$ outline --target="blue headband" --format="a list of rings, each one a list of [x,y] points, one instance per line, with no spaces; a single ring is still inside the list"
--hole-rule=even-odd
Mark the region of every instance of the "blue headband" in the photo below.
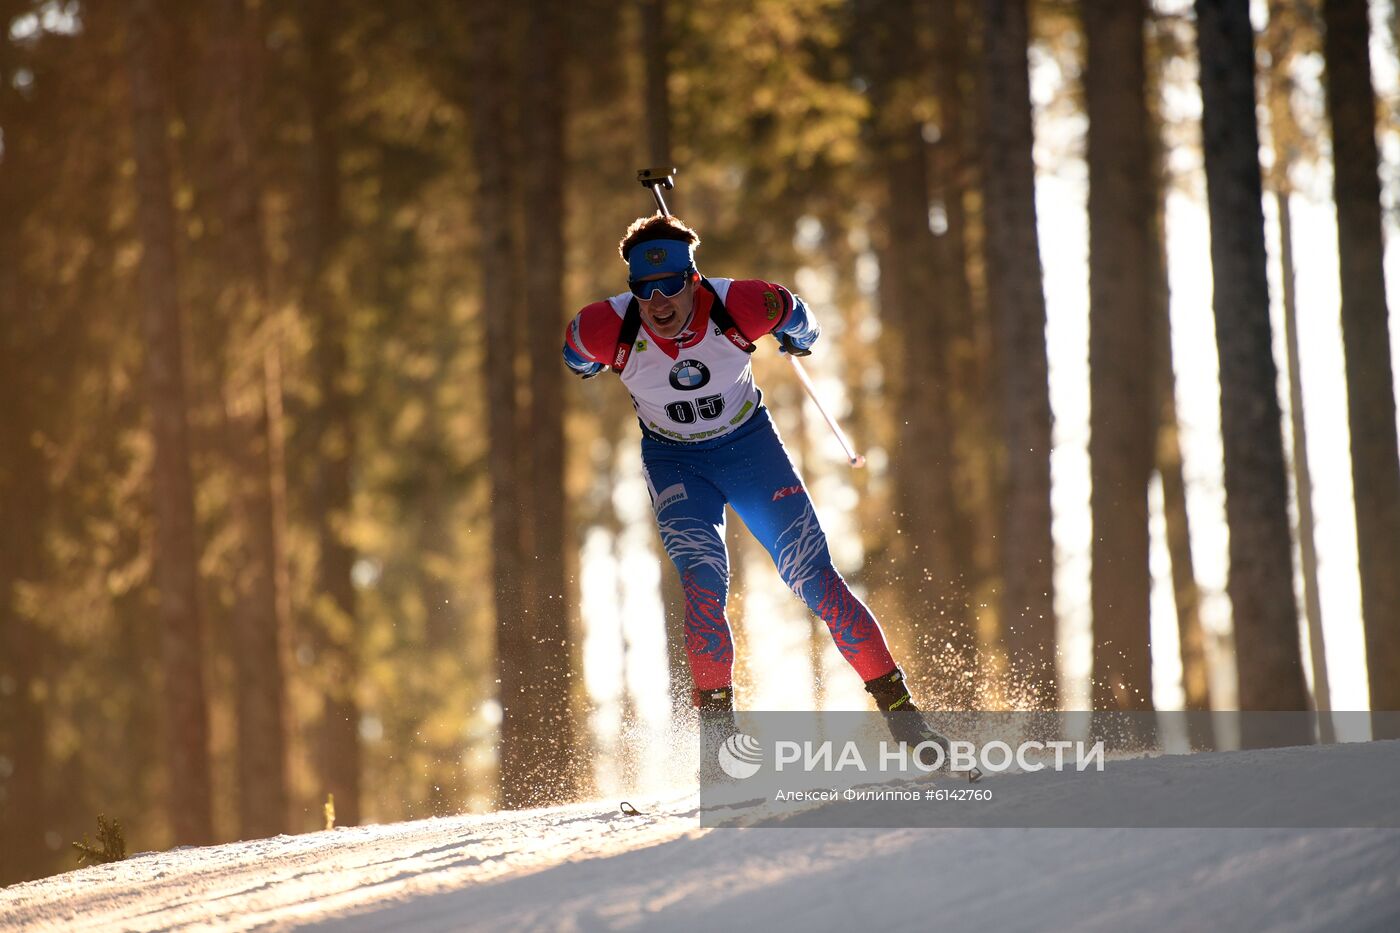
[[[668,239],[657,239],[640,242],[634,245],[629,252],[629,275],[634,280],[658,273],[681,274],[694,267],[693,245],[683,241]]]

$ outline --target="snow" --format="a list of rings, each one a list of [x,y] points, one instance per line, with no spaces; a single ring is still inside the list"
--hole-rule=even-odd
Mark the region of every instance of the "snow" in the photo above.
[[[643,816],[624,816],[612,800],[537,810],[435,819],[152,853],[0,890],[0,930],[324,929],[338,931],[690,929],[822,930],[831,928],[1029,930],[1400,930],[1400,829],[833,829],[801,828],[701,829],[694,794],[632,797]],[[1304,786],[1333,800],[1327,812],[1342,822],[1396,824],[1395,796],[1376,792],[1400,777],[1400,742],[1139,759],[1101,777],[1150,802],[1158,792],[1194,790],[1219,814],[1257,809],[1262,798],[1294,795]],[[1017,792],[1018,807],[1042,794],[1047,805],[1071,806],[1074,786],[1045,773],[990,776],[980,784]]]

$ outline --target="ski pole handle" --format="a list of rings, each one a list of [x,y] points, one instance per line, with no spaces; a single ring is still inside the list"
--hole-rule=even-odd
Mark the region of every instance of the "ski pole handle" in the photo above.
[[[849,464],[854,468],[865,467],[866,458],[856,452],[851,442],[838,423],[822,403],[809,376],[798,358],[790,354],[785,354],[792,366],[801,384],[830,428],[846,454]]]

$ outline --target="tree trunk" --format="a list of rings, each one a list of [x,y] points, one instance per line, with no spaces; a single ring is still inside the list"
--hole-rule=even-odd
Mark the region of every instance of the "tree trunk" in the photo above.
[[[1156,217],[1145,91],[1144,36],[1145,12],[1142,0],[1086,0],[1083,6],[1087,58],[1084,81],[1088,118],[1090,338],[1092,569],[1092,595],[1094,642],[1093,707],[1100,710],[1152,710],[1148,488],[1154,460],[1154,423],[1151,341],[1153,300],[1151,292],[1152,230]]]
[[[153,0],[137,0],[129,10],[127,46],[140,239],[141,325],[146,345],[145,382],[154,446],[151,486],[155,518],[154,571],[162,628],[165,705],[169,715],[166,740],[171,824],[176,845],[204,845],[213,841],[208,712],[204,673],[203,621],[199,600],[198,564],[200,549],[195,524],[194,491],[187,420],[182,323],[178,301],[174,211],[169,163],[162,46],[156,34],[157,16]]]
[[[1330,694],[1321,611],[1303,392],[1297,328],[1297,314],[1291,214],[1292,168],[1302,158],[1316,158],[1313,141],[1304,135],[1295,118],[1292,104],[1295,87],[1292,72],[1297,57],[1311,52],[1311,39],[1316,36],[1314,0],[1272,0],[1264,40],[1268,52],[1267,97],[1274,162],[1266,182],[1272,189],[1279,221],[1282,301],[1289,382],[1293,474],[1298,513],[1297,535],[1313,680],[1314,704],[1319,713],[1319,738],[1323,743],[1335,741],[1335,730],[1330,714]]]
[[[498,802],[505,809],[538,806],[550,801],[556,774],[550,773],[544,755],[550,748],[535,744],[548,727],[536,718],[533,701],[535,653],[529,639],[525,609],[522,498],[527,492],[519,481],[522,456],[518,446],[522,427],[516,399],[517,323],[523,315],[517,237],[514,231],[511,158],[506,144],[513,129],[508,118],[510,82],[502,79],[509,71],[507,10],[491,4],[472,5],[468,34],[475,40],[469,78],[473,148],[478,174],[477,209],[482,289],[481,315],[485,325],[485,371],[493,556],[493,596],[496,620],[499,696],[502,709]]]
[[[1367,0],[1324,0],[1327,103],[1331,121],[1339,245],[1342,326],[1346,360],[1348,411],[1361,589],[1371,701],[1373,710],[1400,710],[1400,573],[1400,456],[1397,452],[1396,411],[1383,267],[1383,248],[1375,123],[1376,105],[1370,67]]]
[[[646,85],[645,94],[645,117],[648,166],[671,167],[669,81],[667,0],[639,0],[638,6],[642,20]],[[661,595],[666,633],[668,667],[670,678],[670,706],[673,711],[692,706],[692,682],[685,646],[685,598],[678,571],[661,551]],[[680,199],[676,192],[668,192],[667,203],[673,214],[679,210]]]
[[[1170,298],[1166,282],[1166,268],[1164,216],[1159,214],[1153,252],[1158,256],[1154,268],[1153,351],[1156,409],[1155,466],[1161,478],[1167,549],[1170,557],[1173,592],[1177,621],[1185,711],[1206,714],[1212,709],[1210,668],[1200,610],[1200,590],[1195,574],[1178,415],[1175,403],[1175,376],[1169,314]],[[1215,747],[1214,729],[1208,716],[1190,717],[1192,748],[1210,749]]]
[[[1276,189],[1274,193],[1280,228],[1281,278],[1290,398],[1290,420],[1292,431],[1292,455],[1298,515],[1297,529],[1312,672],[1314,708],[1319,712],[1319,740],[1325,744],[1336,741],[1335,730],[1330,713],[1330,687],[1321,610],[1310,469],[1308,453],[1298,331],[1290,202],[1287,189]]]
[[[333,283],[333,267],[345,224],[341,194],[339,121],[342,105],[343,64],[335,48],[334,9],[329,0],[307,0],[300,9],[308,62],[307,103],[310,120],[308,201],[306,309],[315,333],[314,368],[320,403],[313,414],[314,487],[312,508],[319,553],[314,618],[310,621],[322,686],[322,712],[316,735],[316,763],[326,793],[334,795],[337,824],[359,824],[361,787],[359,710],[356,693],[360,669],[360,627],[352,576],[356,553],[347,536],[353,510],[352,485],[356,439],[348,357],[349,325],[344,296]]]
[[[670,72],[669,56],[668,0],[639,0],[638,7],[642,22],[642,28],[645,87],[645,120],[648,167],[671,167],[669,78]],[[677,208],[668,201],[674,213]]]
[[[0,526],[0,755],[13,765],[0,775],[0,836],[6,841],[0,848],[0,886],[41,876],[57,869],[45,841],[45,831],[54,815],[48,787],[52,777],[52,760],[47,748],[48,715],[41,699],[49,652],[40,629],[20,611],[19,584],[36,579],[40,570],[34,541],[41,539],[47,508],[42,457],[29,432],[22,438],[17,429],[34,426],[28,412],[10,410],[0,424],[4,469],[0,471],[0,505],[6,518]],[[7,373],[24,374],[25,366],[10,353],[18,342],[0,348],[0,360]],[[0,375],[0,387],[23,393],[22,386]],[[0,280],[0,299],[15,297]]]
[[[933,18],[933,83],[938,109],[938,139],[932,147],[930,186],[934,201],[943,208],[944,229],[935,236],[936,258],[941,284],[940,302],[946,346],[947,386],[954,447],[954,501],[962,546],[968,550],[961,563],[967,578],[960,592],[969,605],[965,617],[973,644],[977,641],[980,598],[994,583],[997,565],[994,558],[998,501],[995,484],[996,442],[988,381],[990,335],[985,315],[974,305],[969,269],[970,261],[968,194],[975,187],[976,151],[972,65],[965,38],[971,24],[965,0],[934,0],[930,5]],[[967,671],[969,681],[978,675],[976,671]]]
[[[1204,713],[1211,709],[1209,665],[1205,647],[1205,636],[1200,617],[1200,594],[1194,568],[1179,427],[1173,394],[1175,378],[1169,335],[1163,328],[1160,332],[1165,345],[1155,348],[1159,411],[1156,442],[1156,465],[1162,480],[1167,546],[1170,557],[1174,600],[1177,618],[1185,710]],[[1213,747],[1213,742],[1203,740],[1198,747]]]
[[[1036,221],[1034,189],[1033,138],[1028,65],[1028,24],[1025,0],[982,0],[983,24],[982,101],[981,126],[988,282],[987,289],[1000,377],[1001,432],[1006,454],[1006,494],[1001,523],[1003,582],[1000,616],[1003,640],[1013,669],[1038,689],[1040,706],[1053,709],[1057,702],[1055,679],[1054,547],[1051,529],[1050,458],[1052,443],[1047,351],[1045,337],[1046,316]]]
[[[54,378],[54,350],[44,347],[36,326],[48,329],[52,316],[42,313],[25,271],[25,220],[47,193],[33,183],[33,167],[43,148],[30,143],[40,104],[21,93],[13,78],[20,65],[14,41],[0,32],[0,125],[7,135],[0,156],[0,280],[0,397],[7,401],[0,421],[0,604],[0,756],[13,766],[0,772],[0,886],[40,877],[60,870],[60,863],[46,843],[45,832],[57,815],[55,795],[51,794],[56,768],[48,747],[49,717],[43,697],[54,651],[41,627],[22,609],[20,585],[41,578],[44,572],[43,547],[53,506],[39,429],[47,404],[34,389]],[[11,22],[18,11],[11,2],[0,22]]]
[[[419,481],[414,500],[416,534],[412,549],[416,557],[413,574],[425,614],[424,633],[418,657],[436,669],[449,658],[447,670],[460,671],[457,665],[469,648],[462,625],[464,614],[462,600],[457,598],[452,572],[457,564],[453,502],[447,450],[440,441],[447,433],[446,421],[433,396],[431,377],[418,381],[415,390],[424,400],[425,417],[421,429],[425,442],[419,465]],[[448,816],[458,811],[466,795],[462,763],[467,753],[466,738],[458,731],[427,731],[420,741],[421,752],[428,758],[422,769],[429,788],[426,804],[433,816]],[[434,710],[449,694],[441,688],[427,685],[418,695],[419,706],[412,714],[417,722],[427,724]],[[446,371],[446,359],[439,359],[434,372]]]
[[[247,839],[275,835],[288,828],[289,808],[287,781],[288,757],[285,654],[288,621],[280,527],[280,392],[275,335],[269,335],[265,261],[263,253],[258,180],[255,174],[253,112],[258,97],[255,26],[242,0],[221,0],[214,14],[209,65],[215,96],[217,222],[226,279],[222,308],[228,330],[225,393],[225,433],[235,476],[235,500],[241,537],[238,572],[239,584],[232,620],[237,633],[239,784],[240,833]]]
[[[1155,466],[1161,478],[1167,549],[1170,557],[1185,710],[1192,713],[1207,714],[1212,710],[1210,666],[1200,612],[1200,589],[1195,574],[1175,390],[1176,379],[1173,355],[1166,226],[1167,194],[1172,181],[1162,132],[1161,77],[1177,53],[1173,43],[1163,40],[1161,28],[1152,29],[1148,57],[1147,89],[1154,186],[1154,215],[1151,227],[1150,282],[1155,414]],[[1215,747],[1214,727],[1209,715],[1189,716],[1189,739],[1192,748],[1210,749]]]
[[[564,262],[565,92],[564,72],[566,49],[562,26],[565,10],[561,0],[528,0],[526,8],[528,44],[522,56],[521,111],[530,116],[520,124],[524,152],[520,193],[529,258],[525,268],[526,344],[530,365],[529,444],[529,524],[526,530],[532,596],[528,624],[534,654],[532,696],[544,746],[536,750],[566,799],[577,793],[587,775],[569,763],[587,759],[573,695],[581,679],[572,675],[581,668],[580,641],[571,631],[569,606],[574,605],[566,575],[567,545],[572,540],[565,514],[563,394],[565,371],[559,360],[560,333],[567,322],[563,289]]]
[[[894,382],[899,434],[891,467],[902,552],[899,556],[902,600],[915,651],[902,660],[913,681],[928,683],[943,705],[966,707],[972,698],[957,694],[964,681],[946,675],[971,669],[976,663],[976,636],[968,620],[968,535],[955,519],[952,451],[946,367],[948,356],[940,303],[928,300],[949,290],[935,270],[936,245],[929,227],[929,194],[925,144],[916,105],[924,92],[918,47],[912,35],[916,9],[910,0],[871,4],[862,19],[867,30],[864,60],[872,102],[871,146],[876,169],[883,181],[884,204],[879,287],[881,314],[892,360],[898,360]],[[938,657],[951,643],[954,657]]]
[[[48,715],[41,699],[50,651],[40,628],[21,611],[19,584],[38,579],[43,569],[39,561],[49,508],[43,455],[37,443],[39,412],[30,398],[36,360],[42,360],[26,324],[40,317],[26,293],[20,265],[19,217],[27,211],[26,194],[17,183],[26,177],[15,145],[0,155],[0,213],[11,221],[0,225],[0,396],[7,400],[6,415],[0,419],[0,558],[0,755],[14,765],[0,776],[0,885],[37,878],[58,869],[56,861],[45,843],[45,830],[54,813],[47,788],[52,780],[53,761],[47,750]],[[12,128],[20,124],[8,107],[0,110],[1,125]],[[0,68],[0,82],[6,82],[9,71]],[[0,83],[0,100],[9,87]]]
[[[1233,607],[1239,674],[1239,703],[1243,710],[1303,710],[1307,708],[1294,595],[1277,374],[1272,352],[1255,105],[1253,32],[1247,3],[1237,0],[1197,0],[1204,151],[1210,219],[1216,329],[1221,388],[1221,410],[1230,561],[1228,589]],[[1247,746],[1252,740],[1247,728],[1242,737]]]

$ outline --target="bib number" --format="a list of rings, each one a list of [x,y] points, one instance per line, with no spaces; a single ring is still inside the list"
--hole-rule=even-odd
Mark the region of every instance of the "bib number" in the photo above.
[[[673,421],[680,424],[691,424],[696,422],[697,417],[707,420],[713,420],[719,418],[724,410],[724,398],[720,395],[713,395],[699,398],[693,403],[688,400],[679,401],[668,404],[665,409],[667,416]]]

